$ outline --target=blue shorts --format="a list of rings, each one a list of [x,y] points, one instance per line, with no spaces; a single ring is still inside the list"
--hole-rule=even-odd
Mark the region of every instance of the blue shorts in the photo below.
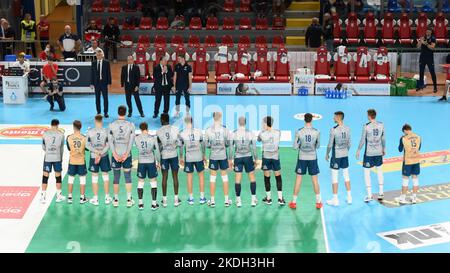
[[[330,161],[330,168],[333,169],[337,170],[341,169],[345,169],[349,167],[349,164],[348,157],[336,158],[332,157]]]
[[[165,159],[161,159],[161,169],[164,170],[169,170],[169,168],[174,171],[178,171],[179,169],[179,162],[178,157],[174,157],[174,158]]]
[[[416,163],[416,164],[407,165],[403,164],[402,169],[402,175],[405,176],[418,175],[420,174],[420,163]]]
[[[296,171],[297,174],[300,175],[304,175],[307,173],[310,175],[316,175],[320,173],[317,161],[317,159],[315,160],[297,160]]]
[[[50,173],[52,170],[52,169],[56,172],[61,172],[62,170],[62,163],[61,161],[57,162],[46,162],[44,161],[43,167],[43,171],[46,172]]]
[[[205,167],[204,168],[204,163],[203,161],[200,161],[196,162],[185,162],[184,172],[185,171],[187,173],[192,173],[194,172],[194,168],[198,171],[196,172],[200,172],[204,171]]]
[[[103,172],[107,172],[111,171],[111,163],[108,155],[104,155],[100,160],[98,164],[95,164],[95,158],[90,158],[89,163],[89,170],[93,173],[98,173],[100,169]]]
[[[237,173],[242,173],[244,168],[245,168],[245,172],[248,173],[253,172],[255,169],[253,157],[250,156],[248,157],[235,158],[234,161],[234,171]]]
[[[209,163],[209,169],[212,170],[216,171],[220,169],[221,170],[227,170],[229,168],[229,164],[227,159],[223,160],[211,160],[210,158]]]
[[[157,170],[156,163],[139,163],[137,169],[137,174],[138,178],[143,179],[148,178],[152,179],[157,177],[158,175]]]
[[[121,168],[126,169],[131,169],[132,167],[132,157],[131,155],[123,162],[117,162],[112,156],[112,161],[111,166],[113,170],[120,170]]]
[[[363,167],[367,168],[378,167],[382,165],[383,163],[383,157],[381,156],[364,156],[363,163]]]
[[[281,170],[281,166],[280,161],[279,159],[267,159],[263,158],[262,161],[262,170],[265,171],[271,171],[269,170],[275,171],[279,171]]]
[[[87,169],[85,164],[81,165],[75,165],[69,164],[68,169],[67,175],[68,174],[70,176],[74,176],[78,175],[81,176],[85,176],[87,173]]]

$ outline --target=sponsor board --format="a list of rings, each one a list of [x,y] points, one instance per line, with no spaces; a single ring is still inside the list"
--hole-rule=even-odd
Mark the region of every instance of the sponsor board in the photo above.
[[[192,83],[192,87],[191,94],[194,95],[206,95],[207,93],[207,83],[205,82],[203,83]],[[154,95],[153,86],[153,82],[149,82],[145,83],[141,83],[140,86],[140,91],[139,89],[140,94],[147,95]],[[175,95],[175,93],[171,93],[171,95]]]
[[[450,222],[444,222],[440,223],[422,226],[402,229],[379,233],[376,234],[386,241],[390,243],[396,247],[402,250],[408,250],[426,246],[428,246],[450,242]]]
[[[29,207],[40,187],[28,187],[6,186],[0,186],[0,219],[22,219]]]
[[[390,84],[388,83],[343,83],[343,88],[347,88],[348,91],[351,91],[352,95],[383,95],[390,96]],[[338,83],[334,82],[335,83],[316,83],[315,88],[315,95],[324,95],[326,89],[331,88],[329,89],[334,89]]]
[[[450,164],[450,150],[443,150],[441,151],[435,151],[423,153],[420,154],[421,162],[420,160],[421,168],[434,166],[445,165]],[[403,156],[397,156],[399,157],[385,158],[383,161],[383,167],[382,165],[383,172],[390,172],[401,171],[403,162]],[[362,165],[362,162],[358,162],[359,165]],[[374,167],[373,171],[376,172],[376,170]]]
[[[435,201],[450,199],[450,182],[441,184],[421,186],[418,191],[417,196],[417,204],[426,203],[430,202]],[[383,200],[378,201],[380,204],[388,208],[397,208],[404,205],[399,204],[395,199],[400,196],[400,190],[393,191],[389,191],[384,193],[385,195]],[[408,194],[412,194],[412,192],[408,192]],[[410,206],[413,203],[409,203]]]
[[[0,139],[41,139],[45,131],[49,130],[51,126],[45,125],[32,125],[2,124],[0,127]],[[70,125],[60,125],[59,128],[63,133],[72,128]]]
[[[298,94],[298,90],[301,88],[305,88],[308,90],[308,94],[310,95],[314,95],[314,88],[315,78],[314,74],[308,74],[304,73],[304,74],[303,74],[298,73],[294,74],[294,87],[293,94]]]
[[[231,82],[229,83],[217,83],[217,94],[220,95],[290,95],[292,91],[292,87],[291,83],[278,83],[274,82],[258,83],[249,82],[243,83]]]

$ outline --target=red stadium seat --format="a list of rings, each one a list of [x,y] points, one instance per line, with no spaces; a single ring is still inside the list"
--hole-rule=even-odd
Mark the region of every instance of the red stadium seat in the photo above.
[[[242,12],[250,12],[251,10],[250,4],[250,0],[241,0],[240,3],[239,11]]]
[[[226,53],[220,53],[221,48],[219,48],[219,52],[215,55],[215,71],[216,81],[219,82],[226,82],[230,81],[231,69],[231,62],[230,62],[232,58],[230,53],[227,50]]]
[[[336,51],[336,52],[334,56],[335,65],[334,63],[335,71],[334,75],[337,82],[349,82],[351,81],[350,72],[350,56],[348,53],[347,47],[343,46],[339,46]]]
[[[170,57],[170,56],[167,52],[165,47],[161,47],[155,46],[155,51],[152,55],[152,60],[157,63],[158,63],[161,57],[165,57],[169,59]]]
[[[378,20],[375,17],[374,13],[370,12],[368,12],[365,19],[363,20],[364,30],[364,42],[367,44],[373,45],[377,43],[378,37],[378,32],[377,28],[378,24]]]
[[[212,35],[207,35],[205,38],[205,39],[204,43],[205,47],[209,48],[213,48],[217,47],[217,44],[216,37]]]
[[[167,45],[166,38],[166,36],[162,35],[156,35],[155,38],[154,43],[154,47],[164,48],[165,49]]]
[[[151,30],[153,26],[152,25],[152,19],[149,17],[142,17],[140,23],[139,28],[142,30]]]
[[[381,82],[386,83],[390,82],[390,64],[388,55],[388,51],[386,47],[381,47],[379,48],[378,48],[377,52],[374,57],[374,77],[377,82]]]
[[[150,47],[150,36],[148,35],[140,35],[138,38],[138,44],[141,44],[145,45],[146,48]]]
[[[121,47],[126,48],[131,48],[133,46],[134,40],[133,42],[133,37],[130,35],[121,35],[120,38],[121,43]]]
[[[266,47],[258,47],[256,53],[254,56],[255,66],[255,72],[258,71],[262,74],[257,77],[256,76],[254,77],[255,81],[260,82],[268,81],[271,77],[270,72],[270,56]]]
[[[235,21],[233,17],[225,17],[223,20],[223,30],[234,30],[235,28]]]
[[[206,47],[199,47],[192,56],[193,62],[193,82],[206,82],[208,78],[209,73],[208,68],[209,56],[205,48]]]
[[[250,18],[248,17],[244,17],[240,19],[239,25],[239,29],[242,30],[251,30],[252,28],[252,23]]]
[[[262,35],[263,36],[257,36],[255,39],[255,44],[256,48],[263,47],[267,47],[267,41],[266,37]]]
[[[167,17],[159,17],[157,20],[156,25],[156,29],[159,30],[165,30],[169,29],[169,22]]]
[[[357,83],[365,83],[369,82],[371,78],[370,75],[370,70],[371,58],[369,54],[368,55],[368,51],[367,47],[357,47],[357,52],[353,55],[353,59],[355,63],[355,68],[354,77]]]
[[[235,81],[240,82],[246,82],[250,80],[251,60],[251,55],[248,53],[247,48],[243,47],[238,47],[238,50],[234,57],[235,65],[235,75],[239,73],[244,75],[244,77],[235,77]]]
[[[111,12],[116,13],[121,11],[120,0],[110,0],[110,2],[108,8],[108,12]]]
[[[437,44],[448,44],[449,40],[448,39],[448,33],[447,29],[448,25],[448,21],[445,17],[445,15],[441,12],[439,12],[433,21],[434,29],[434,33],[436,40]]]
[[[234,43],[233,38],[231,35],[223,35],[221,38],[221,45],[224,45],[228,47],[234,47]]]
[[[104,12],[105,8],[104,5],[104,1],[102,0],[95,0],[92,4],[91,8],[92,12]]]
[[[284,30],[285,28],[285,21],[283,17],[279,16],[274,16],[272,23],[272,29],[275,30]]]
[[[246,35],[241,35],[239,38],[238,45],[239,47],[243,47],[247,49],[250,47],[251,43],[250,37]]]
[[[142,81],[146,81],[151,80],[149,65],[150,61],[150,55],[147,51],[148,47],[142,44],[138,44],[136,49],[133,55],[136,65],[139,67],[140,73],[140,80]]]
[[[175,50],[172,55],[172,66],[175,67],[178,62],[178,56],[182,55],[185,56],[185,60],[188,61],[189,61],[189,55],[183,45],[182,45],[175,47]]]
[[[409,13],[403,13],[400,18],[398,22],[399,27],[398,32],[398,39],[401,45],[402,44],[407,44],[411,45],[412,44],[414,40],[412,37],[412,32],[411,27],[412,21],[409,17]]]
[[[330,80],[330,66],[331,56],[326,47],[324,46],[320,46],[317,50],[315,56],[314,54],[315,66],[314,70],[316,81],[317,82],[325,82]]]
[[[284,46],[285,42],[284,43],[284,38],[281,36],[274,36],[272,39],[272,48],[278,48]]]
[[[207,30],[218,30],[219,28],[218,18],[216,17],[211,16],[207,18],[206,27]]]
[[[333,25],[333,30],[334,44],[337,45],[341,44],[342,42],[342,21],[337,13],[336,13],[332,15]]]
[[[199,17],[192,17],[190,22],[189,29],[192,30],[200,30],[202,29],[202,25],[201,18]]]
[[[425,12],[421,12],[415,22],[416,26],[416,38],[418,39],[425,36],[425,33],[427,29],[429,24],[430,24],[430,20],[427,18],[427,14]]]
[[[173,35],[171,39],[171,47],[176,48],[178,48],[180,46],[184,46],[184,40],[182,36],[178,35]]]
[[[345,20],[346,28],[346,39],[348,44],[357,44],[359,40],[359,33],[360,33],[359,29],[360,21],[358,18],[356,13],[352,12],[348,15],[348,19]]]
[[[388,12],[384,14],[384,18],[381,22],[382,28],[382,35],[381,39],[382,43],[386,45],[390,44],[394,44],[394,30],[395,32],[394,26],[396,25],[396,21],[393,18],[393,17],[392,13]]]
[[[189,36],[188,47],[193,48],[199,48],[201,45],[199,36],[195,35],[191,35]]]
[[[268,23],[268,19],[264,17],[262,18],[257,18],[256,21],[256,30],[268,30],[269,26]]]
[[[223,6],[223,10],[226,12],[234,12],[235,10],[235,5],[234,0],[225,0]]]
[[[274,57],[275,59],[274,74],[274,78],[276,81],[283,82],[289,82],[290,80],[290,68],[288,54],[287,49],[284,47],[279,47],[276,54]]]

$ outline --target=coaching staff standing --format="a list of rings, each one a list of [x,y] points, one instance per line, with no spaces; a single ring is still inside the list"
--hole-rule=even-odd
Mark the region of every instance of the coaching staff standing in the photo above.
[[[164,108],[163,113],[168,114],[170,106],[170,92],[172,88],[173,84],[173,72],[170,66],[167,65],[167,59],[164,57],[160,57],[159,64],[154,67],[153,71],[154,85],[153,87],[155,91],[155,106],[153,118],[157,118],[158,116],[162,97],[164,97]]]
[[[426,32],[425,37],[421,37],[418,42],[418,46],[421,50],[419,60],[419,80],[417,84],[417,88],[416,91],[421,91],[424,87],[424,75],[425,67],[427,65],[432,78],[434,88],[433,91],[435,94],[437,91],[437,82],[434,64],[434,56],[433,51],[435,47],[436,43],[436,38],[432,34],[432,30],[427,28]]]
[[[188,64],[187,64],[185,59],[185,55],[178,55],[178,62],[175,67],[174,72],[174,85],[176,92],[176,112],[175,117],[178,117],[180,112],[180,108],[181,96],[184,95],[185,99],[186,108],[186,112],[189,113],[190,107],[190,94],[192,86],[192,67]]]
[[[140,79],[140,71],[138,66],[134,64],[134,60],[133,56],[127,56],[127,65],[122,66],[121,77],[121,86],[125,88],[125,92],[128,109],[128,117],[131,117],[133,111],[132,106],[132,102],[131,98],[133,95],[139,112],[141,117],[145,117],[142,107],[142,103],[141,102],[139,93]]]
[[[97,60],[92,62],[91,73],[91,88],[95,88],[95,94],[97,114],[101,114],[101,103],[100,105],[101,96],[103,97],[104,111],[104,117],[107,118],[109,117],[108,112],[108,88],[112,84],[110,64],[109,61],[105,60],[102,52],[97,50],[96,55]]]

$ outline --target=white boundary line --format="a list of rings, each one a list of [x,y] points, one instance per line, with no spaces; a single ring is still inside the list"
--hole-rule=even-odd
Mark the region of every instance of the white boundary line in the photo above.
[[[321,212],[322,227],[323,231],[324,238],[325,242],[325,245],[326,253],[330,253],[328,238],[327,232],[326,230],[326,226],[324,212],[325,207],[322,207]]]

